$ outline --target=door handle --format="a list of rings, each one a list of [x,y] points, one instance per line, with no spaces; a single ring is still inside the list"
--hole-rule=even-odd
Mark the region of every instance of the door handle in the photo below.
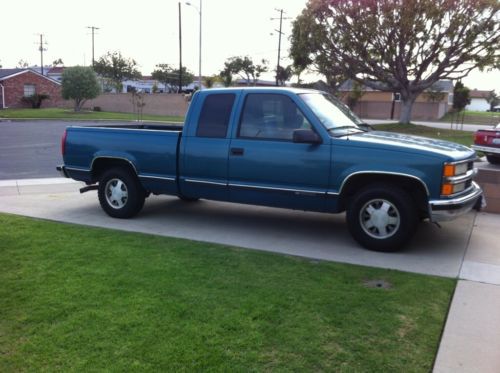
[[[242,148],[232,148],[230,149],[231,155],[243,155],[244,153],[244,149]]]

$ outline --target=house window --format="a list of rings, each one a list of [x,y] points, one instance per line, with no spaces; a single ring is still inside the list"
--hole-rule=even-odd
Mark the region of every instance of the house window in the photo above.
[[[24,87],[24,97],[31,97],[31,96],[35,95],[35,85],[33,84],[25,84]]]
[[[453,105],[453,97],[454,99],[453,93],[449,93],[448,96],[448,105]]]
[[[395,92],[394,94],[393,92],[393,101],[397,102],[401,102],[401,94],[399,92]]]

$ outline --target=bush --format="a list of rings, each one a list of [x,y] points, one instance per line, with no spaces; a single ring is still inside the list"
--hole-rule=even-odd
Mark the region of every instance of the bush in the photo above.
[[[37,109],[41,107],[42,101],[50,98],[51,97],[47,94],[41,93],[43,94],[36,94],[36,92],[33,96],[22,97],[21,101],[24,103],[31,104],[32,108]]]

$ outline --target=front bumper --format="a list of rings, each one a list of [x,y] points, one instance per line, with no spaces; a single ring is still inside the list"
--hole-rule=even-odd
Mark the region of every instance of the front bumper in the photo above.
[[[480,210],[485,204],[482,189],[474,182],[472,182],[473,189],[466,195],[447,200],[433,200],[429,201],[429,217],[432,222],[445,221],[452,220],[468,212],[473,208]]]

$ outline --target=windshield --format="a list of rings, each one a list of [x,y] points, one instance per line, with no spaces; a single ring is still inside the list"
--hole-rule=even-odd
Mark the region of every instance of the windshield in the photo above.
[[[338,128],[347,128],[351,127],[358,128],[358,124],[363,124],[363,121],[356,116],[350,109],[339,100],[330,94],[322,93],[308,93],[304,94],[300,94],[300,96],[312,110],[321,122],[328,130]]]

